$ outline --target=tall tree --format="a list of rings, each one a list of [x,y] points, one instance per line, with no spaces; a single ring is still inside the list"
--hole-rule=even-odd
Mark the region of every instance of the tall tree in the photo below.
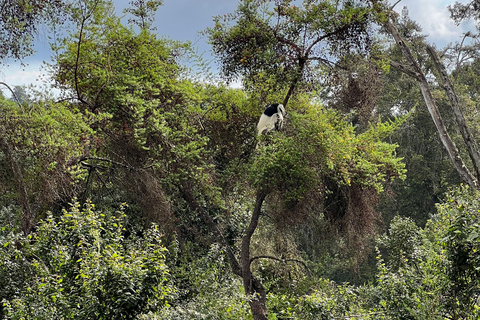
[[[477,189],[480,176],[480,155],[467,126],[464,119],[463,114],[458,105],[458,99],[449,80],[444,67],[440,62],[433,47],[427,47],[427,51],[441,76],[440,76],[451,102],[451,106],[456,117],[458,127],[461,133],[471,159],[471,164],[475,170],[473,175],[464,162],[453,140],[450,136],[445,125],[429,86],[426,75],[419,62],[415,57],[393,22],[391,9],[386,4],[376,0],[372,1],[380,12],[385,12],[385,15],[381,21],[385,29],[394,39],[401,51],[406,64],[403,64],[396,61],[391,61],[391,65],[396,68],[407,74],[418,81],[422,95],[428,110],[435,125],[440,138],[446,150],[453,165],[464,182]]]
[[[299,8],[291,1],[243,1],[234,14],[216,18],[214,28],[208,30],[213,48],[221,63],[223,74],[229,79],[241,76],[247,89],[258,90],[264,88],[267,94],[259,99],[264,100],[270,92],[281,92],[269,96],[283,99],[283,104],[287,104],[299,87],[313,82],[315,70],[331,67],[346,53],[365,52],[371,43],[367,32],[373,16],[367,3],[347,1],[335,4],[325,1],[305,1]],[[259,180],[256,200],[251,220],[242,239],[240,269],[246,294],[260,297],[251,301],[251,306],[255,319],[264,319],[266,315],[266,301],[263,286],[251,273],[252,266],[248,261],[256,260],[256,257],[248,258],[253,250],[251,240],[257,227],[260,216],[258,212],[264,202],[271,203],[274,198],[285,204],[290,202],[291,208],[273,212],[278,222],[293,219],[287,212],[296,212],[292,208],[298,209],[295,198],[303,192],[314,192],[309,188],[316,189],[302,179],[309,175],[303,172],[299,165],[294,165],[288,162],[302,163],[301,159],[294,158],[296,154],[316,162],[309,165],[317,170],[325,164],[321,160],[310,155],[308,150],[314,153],[325,148],[307,139],[310,147],[302,144],[301,134],[292,134],[296,143],[303,151],[293,151],[287,141],[280,143],[281,147],[265,148],[265,159],[256,160],[266,167],[256,173],[261,176],[266,174],[265,180]],[[318,177],[317,183],[325,185],[325,190],[334,194],[328,205],[323,202],[322,192],[318,190],[319,194],[306,196],[317,200],[328,208],[325,213],[334,222],[340,215],[352,223],[363,221],[365,228],[369,229],[373,220],[369,200],[375,198],[366,189],[353,187],[346,190],[338,186],[335,177]],[[346,203],[352,203],[358,200],[355,189],[363,194],[363,198],[367,203],[357,204],[364,216],[347,218],[352,209]],[[296,196],[290,195],[292,202],[287,201],[288,195],[277,193],[281,190],[294,193],[292,186],[296,186]],[[355,228],[347,223],[342,230],[348,234]],[[274,156],[267,155],[275,149]],[[277,177],[283,173],[289,176]],[[355,235],[361,238],[361,231]],[[270,186],[266,191],[264,184]]]
[[[411,113],[408,123],[390,136],[391,141],[400,145],[396,154],[404,158],[408,174],[406,179],[393,184],[391,192],[396,196],[382,197],[382,205],[381,210],[387,222],[397,215],[412,217],[418,225],[424,225],[429,217],[436,212],[436,205],[448,189],[462,181],[454,168],[442,143],[427,108],[424,108],[424,100],[416,80],[408,75],[395,68],[391,67],[383,75],[383,87],[375,109],[382,119],[393,118],[401,114]],[[408,43],[411,50],[418,61],[422,63],[423,70],[427,73],[431,65],[426,49],[426,38],[419,24],[409,18],[408,10],[404,9],[400,15],[395,20],[399,32]],[[437,83],[431,82],[430,87],[437,104],[445,120],[445,124],[450,133],[456,132],[453,114],[450,109],[448,100],[442,89]],[[392,39],[384,54],[385,60],[402,61],[402,52]],[[454,134],[452,138],[459,142],[458,135]],[[462,155],[466,154],[462,148]]]
[[[283,105],[287,105],[289,100],[301,84],[315,83],[318,76],[315,70],[329,68],[343,55],[349,52],[364,52],[371,42],[368,31],[374,19],[367,1],[341,1],[335,2],[306,0],[299,4],[291,0],[272,1],[249,0],[240,2],[235,13],[215,18],[215,26],[207,30],[215,54],[220,61],[223,74],[227,79],[241,78],[246,87],[257,86],[262,82],[273,83],[269,86],[269,90],[282,90]]]
[[[70,162],[83,154],[85,139],[92,133],[83,115],[72,109],[67,104],[48,101],[19,105],[5,99],[0,99],[0,132],[2,137],[0,141],[0,152],[4,155],[1,159],[2,167],[2,183],[3,193],[0,200],[5,205],[17,204],[20,214],[21,229],[25,234],[29,233],[35,225],[40,213],[57,202],[65,201],[75,195],[75,186],[73,182],[76,178],[75,167],[77,163]]]

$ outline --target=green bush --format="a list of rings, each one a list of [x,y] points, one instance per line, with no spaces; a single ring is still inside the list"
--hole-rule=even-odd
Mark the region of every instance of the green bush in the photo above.
[[[479,296],[480,290],[479,282],[480,278],[480,211],[479,192],[462,186],[447,194],[443,203],[437,206],[437,214],[430,219],[424,229],[417,227],[411,219],[398,217],[393,220],[388,234],[379,239],[380,252],[387,252],[386,257],[379,256],[377,282],[370,292],[373,305],[378,305],[390,318],[399,319],[478,319],[480,314]]]
[[[448,194],[446,200],[443,204],[438,206],[438,224],[444,225],[444,235],[441,242],[446,254],[449,264],[447,274],[451,282],[451,288],[449,292],[450,302],[453,309],[459,305],[464,306],[456,312],[460,317],[465,318],[473,312],[479,312],[480,308],[479,302],[480,296],[480,203],[479,199],[480,193],[478,190],[472,190],[466,186],[462,186]]]
[[[389,232],[379,240],[379,245],[389,253],[386,260],[379,256],[378,267],[378,280],[375,289],[377,303],[391,319],[443,319],[446,314],[445,304],[446,300],[444,294],[448,287],[448,280],[445,274],[445,259],[437,239],[438,233],[433,235],[434,230],[427,228],[423,230],[417,227],[413,221],[408,218],[396,217],[392,222]],[[428,236],[432,236],[434,240],[430,241]]]
[[[160,320],[164,319],[175,320],[209,319],[224,320],[252,319],[251,312],[240,278],[232,274],[221,247],[215,244],[210,247],[208,251],[194,252],[195,247],[186,242],[175,255],[175,250],[171,250],[173,259],[169,262],[177,291],[175,297],[172,301],[169,308],[165,308],[155,313],[151,313],[140,318],[146,320]]]
[[[3,301],[3,315],[10,319],[136,319],[139,314],[165,306],[172,289],[168,281],[168,271],[164,262],[166,249],[161,245],[161,236],[156,226],[148,229],[142,238],[126,237],[124,227],[125,215],[122,211],[102,213],[88,202],[82,210],[79,203],[76,202],[58,218],[49,215],[47,219],[39,223],[37,231],[26,238],[12,232],[0,238],[0,284]]]

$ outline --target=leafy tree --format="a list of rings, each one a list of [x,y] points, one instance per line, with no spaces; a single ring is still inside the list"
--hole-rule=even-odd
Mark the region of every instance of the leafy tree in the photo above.
[[[166,196],[166,191],[176,192],[178,184],[191,183],[208,189],[212,185],[205,182],[210,178],[204,148],[207,140],[198,132],[198,121],[199,89],[191,82],[181,79],[181,70],[176,60],[183,51],[187,50],[187,46],[158,39],[146,29],[137,34],[132,30],[121,25],[120,20],[114,16],[112,4],[108,2],[99,2],[90,8],[92,13],[79,16],[77,34],[65,41],[65,45],[59,48],[60,52],[56,77],[58,85],[79,102],[79,108],[94,119],[91,127],[98,131],[89,153],[82,159],[92,178],[86,187],[86,193],[90,195],[93,190],[104,190],[116,199],[124,197],[141,208],[148,220],[155,219],[167,228],[171,217],[171,206]],[[117,194],[109,185],[119,186],[119,190],[127,190],[125,194]],[[175,194],[180,199],[182,194]]]
[[[407,65],[394,61],[389,62],[393,67],[397,68],[411,77],[417,80],[425,103],[437,130],[441,141],[445,148],[453,165],[464,182],[473,187],[478,187],[477,181],[480,176],[480,153],[460,107],[458,98],[445,67],[441,62],[435,49],[431,46],[427,46],[426,50],[437,73],[439,82],[441,82],[449,99],[451,108],[455,117],[457,123],[457,127],[463,139],[463,143],[467,151],[470,158],[470,163],[473,170],[473,175],[469,170],[459,152],[445,125],[443,118],[435,101],[431,91],[424,71],[421,66],[421,61],[417,60],[401,35],[393,22],[394,18],[391,12],[393,8],[388,8],[386,3],[381,1],[372,1],[378,11],[384,13],[384,17],[380,21],[386,30],[394,39],[401,51],[404,58],[407,62]]]
[[[0,122],[1,139],[0,146],[3,177],[2,181],[3,193],[0,201],[7,206],[13,204],[17,205],[21,214],[18,218],[21,222],[21,229],[26,235],[32,229],[39,214],[46,208],[75,194],[75,185],[73,181],[80,177],[77,171],[75,159],[82,154],[85,146],[85,139],[91,134],[91,130],[82,114],[63,103],[57,104],[51,101],[41,101],[34,103],[18,105],[3,98],[0,102],[0,112],[2,116]]]
[[[33,53],[32,45],[34,37],[42,24],[52,24],[50,25],[61,24],[64,20],[64,10],[68,3],[67,1],[59,0],[48,0],[50,1],[38,0],[19,1],[15,0],[4,0],[0,6],[0,36],[2,39],[0,46],[0,59],[4,60],[8,58],[21,59]]]
[[[355,133],[341,126],[335,116],[321,116],[309,112],[305,118],[293,116],[289,122],[290,134],[277,136],[260,149],[260,154],[252,166],[252,184],[256,191],[256,198],[252,216],[242,239],[240,265],[233,264],[233,272],[243,276],[246,294],[259,296],[250,302],[255,319],[266,319],[265,290],[261,283],[250,271],[250,261],[257,260],[250,248],[254,233],[258,226],[262,204],[266,202],[272,210],[274,224],[282,231],[286,225],[301,221],[307,214],[306,208],[318,208],[327,220],[339,222],[341,229],[357,245],[363,242],[363,235],[373,232],[375,214],[372,205],[375,201],[376,190],[381,191],[383,180],[401,174],[397,165],[383,163],[384,157],[380,160],[355,158],[357,143],[377,139],[379,131],[369,130],[348,148],[348,141],[353,139]],[[328,56],[335,57],[356,50],[362,51],[370,42],[366,31],[373,18],[369,6],[362,3],[342,2],[338,7],[326,1],[318,2],[305,1],[299,8],[290,1],[276,2],[245,1],[240,4],[236,12],[223,18],[217,16],[215,27],[208,30],[214,50],[220,60],[223,73],[228,79],[241,76],[247,87],[264,90],[259,96],[260,101],[266,101],[270,94],[277,99],[283,94],[283,103],[287,104],[297,86],[308,81],[308,74],[317,67],[329,65]],[[381,174],[376,178],[371,174],[380,167]],[[341,147],[334,148],[337,138],[342,139]],[[382,147],[376,145],[380,153],[386,155],[393,151],[380,151]],[[353,219],[353,207],[361,208]],[[345,150],[338,159],[336,150]],[[330,131],[336,138],[331,140]],[[311,137],[320,137],[317,142]],[[351,209],[346,203],[354,204]]]
[[[398,217],[393,220],[389,232],[378,240],[381,255],[378,262],[378,281],[375,287],[370,293],[388,315],[396,319],[423,319],[427,317],[435,319],[477,319],[480,308],[478,304],[478,271],[476,267],[478,262],[478,200],[478,191],[462,186],[449,191],[443,202],[437,206],[437,214],[430,219],[424,229],[417,227],[411,219]]]
[[[393,319],[423,319],[427,317],[434,319],[443,319],[448,313],[445,294],[448,290],[449,282],[445,273],[446,267],[440,244],[437,239],[441,235],[441,231],[435,230],[429,226],[424,230],[419,229],[409,218],[395,218],[392,222],[388,235],[383,236],[379,242],[380,246],[388,253],[388,257],[378,259],[378,282],[375,289],[376,299],[379,299],[379,306]]]
[[[76,201],[58,217],[49,216],[39,223],[37,231],[26,237],[12,231],[1,237],[0,263],[2,287],[3,315],[10,319],[40,318],[77,319],[136,319],[138,315],[149,310],[161,308],[165,305],[172,289],[168,282],[167,268],[164,262],[166,249],[161,245],[160,234],[157,226],[152,226],[141,239],[125,236],[126,215],[122,211],[114,212],[101,212],[88,202],[83,210]]]
[[[439,220],[449,225],[442,242],[447,254],[448,259],[451,264],[447,270],[449,278],[452,283],[451,293],[451,297],[459,302],[465,307],[456,314],[459,316],[466,316],[473,310],[478,307],[478,298],[480,293],[478,284],[480,275],[478,267],[480,256],[478,253],[479,239],[479,231],[480,227],[478,215],[480,208],[478,201],[478,191],[473,191],[466,187],[461,187],[448,194],[447,199],[439,208]]]
[[[478,22],[479,17],[480,7],[479,1],[473,0],[465,3],[456,2],[454,5],[450,5],[449,8],[452,17],[458,24],[459,22],[474,18],[473,19]]]
[[[214,52],[220,62],[223,75],[230,80],[240,76],[247,89],[258,90],[260,83],[267,83],[267,92],[282,91],[284,106],[288,102],[295,90],[309,84],[314,84],[320,70],[333,65],[336,59],[350,52],[364,52],[371,42],[368,31],[373,18],[368,2],[358,1],[342,1],[335,3],[327,1],[303,1],[300,6],[290,0],[276,1],[249,0],[240,2],[236,12],[220,17],[215,17],[215,26],[207,30]]]
[[[380,137],[387,135],[395,128],[397,124],[381,124],[356,137],[353,128],[343,121],[335,112],[327,110],[318,110],[319,106],[310,106],[306,104],[303,115],[292,112],[287,133],[272,135],[267,145],[261,147],[250,169],[251,185],[257,190],[254,207],[240,244],[240,261],[230,261],[234,273],[243,277],[245,291],[248,296],[259,296],[249,301],[255,318],[261,319],[266,316],[266,291],[254,272],[257,267],[253,262],[264,259],[295,262],[295,257],[285,256],[285,252],[274,251],[274,255],[265,255],[263,246],[259,247],[252,246],[255,241],[254,234],[259,225],[262,206],[264,202],[269,219],[262,223],[271,223],[283,234],[288,234],[288,227],[302,221],[309,215],[322,215],[346,234],[351,246],[356,246],[358,252],[362,252],[365,236],[374,232],[374,227],[377,215],[373,209],[375,195],[383,190],[384,183],[395,177],[403,176],[403,165],[393,155],[394,146],[379,141]]]

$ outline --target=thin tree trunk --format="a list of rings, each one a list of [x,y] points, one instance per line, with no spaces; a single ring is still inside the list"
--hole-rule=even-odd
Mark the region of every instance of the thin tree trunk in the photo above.
[[[291,83],[288,91],[284,99],[283,104],[286,109],[289,100],[294,93],[295,90],[298,84],[298,83],[302,77],[303,71],[306,65],[307,59],[308,58],[301,58],[299,62],[297,73]]]
[[[440,78],[443,82],[443,86],[451,103],[451,106],[454,113],[459,130],[465,143],[472,162],[476,178],[478,181],[480,178],[480,154],[475,141],[467,125],[462,111],[459,104],[458,98],[444,66],[440,60],[435,49],[431,46],[427,46],[427,51],[433,61],[435,66],[439,73]]]
[[[268,315],[266,301],[266,292],[260,280],[253,275],[250,269],[251,262],[250,253],[250,246],[252,237],[257,227],[260,215],[262,205],[266,196],[264,192],[259,192],[256,197],[255,205],[249,225],[246,230],[242,240],[240,256],[240,263],[237,259],[232,249],[228,244],[221,231],[205,209],[197,202],[193,194],[188,187],[184,185],[181,190],[184,198],[200,215],[203,221],[214,234],[218,242],[222,244],[225,248],[228,260],[234,274],[242,277],[245,293],[249,299],[249,303],[254,320],[268,320]]]
[[[468,170],[459,154],[455,144],[448,133],[440,113],[431,93],[427,80],[421,68],[415,59],[410,50],[401,37],[398,31],[391,21],[387,20],[384,24],[387,31],[392,35],[407,61],[413,69],[396,63],[391,63],[393,67],[398,67],[403,72],[415,78],[420,84],[420,89],[428,110],[435,125],[441,141],[445,148],[452,163],[462,179],[466,183],[473,188],[478,188],[477,180]]]
[[[261,281],[252,274],[250,267],[251,263],[250,250],[251,239],[258,225],[259,217],[260,219],[261,208],[266,196],[265,192],[259,191],[256,197],[255,205],[249,225],[246,230],[242,240],[241,249],[241,264],[243,281],[245,293],[249,299],[249,302],[252,313],[255,320],[268,320],[268,315],[266,301],[266,292]]]

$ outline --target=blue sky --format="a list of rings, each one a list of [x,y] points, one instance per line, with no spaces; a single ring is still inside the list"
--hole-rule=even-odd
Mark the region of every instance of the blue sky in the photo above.
[[[225,14],[235,10],[238,0],[164,0],[164,5],[160,7],[157,13],[155,25],[159,34],[176,40],[191,41],[206,58],[210,57],[207,39],[198,33],[213,24],[212,20],[213,16]],[[403,6],[407,6],[411,18],[421,25],[425,34],[429,35],[428,39],[430,43],[435,43],[438,47],[442,47],[448,43],[457,41],[461,39],[464,26],[456,27],[449,18],[447,6],[456,0],[403,0],[394,7],[397,12],[401,12]],[[41,68],[43,61],[49,62],[51,53],[45,35],[40,34],[36,42],[35,49],[39,52],[23,61],[28,65],[22,66],[18,63],[10,63],[10,67],[0,69],[0,81],[5,82],[11,86],[29,84],[40,86],[45,82]],[[129,2],[120,0],[116,0],[117,12],[121,14],[121,5],[125,6]]]

